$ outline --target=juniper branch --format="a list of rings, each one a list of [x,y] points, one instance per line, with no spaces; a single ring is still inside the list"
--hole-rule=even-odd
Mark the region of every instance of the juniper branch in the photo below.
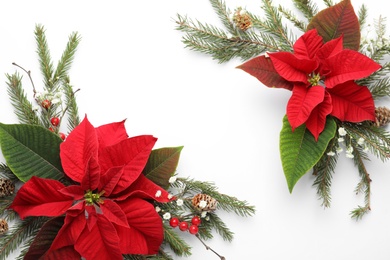
[[[10,98],[11,103],[14,107],[14,111],[20,122],[21,123],[38,125],[40,122],[38,117],[35,113],[32,105],[24,91],[22,85],[22,77],[17,73],[11,74],[13,75],[6,74],[7,80],[6,85],[7,83],[7,91]]]

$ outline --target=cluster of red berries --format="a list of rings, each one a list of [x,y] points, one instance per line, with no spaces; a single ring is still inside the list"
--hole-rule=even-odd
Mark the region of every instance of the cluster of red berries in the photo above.
[[[52,126],[57,127],[60,123],[60,119],[57,117],[53,117],[53,119],[52,117],[50,121],[52,125]],[[65,140],[66,136],[64,133],[60,132],[59,135],[62,140]],[[53,132],[56,131],[51,127],[48,129]]]
[[[51,105],[51,101],[46,99],[41,102],[41,106],[47,110],[49,109]]]
[[[176,217],[171,218],[170,221],[170,226],[174,228],[178,226],[181,231],[187,231],[187,229],[189,233],[195,235],[197,234],[199,229],[199,225],[201,224],[201,220],[199,216],[194,216],[191,220],[191,224],[190,224],[186,221],[181,221]]]

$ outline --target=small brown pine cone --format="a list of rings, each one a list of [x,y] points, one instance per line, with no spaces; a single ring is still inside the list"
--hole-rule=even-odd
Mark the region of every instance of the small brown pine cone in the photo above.
[[[233,16],[233,21],[237,27],[238,27],[242,30],[245,31],[251,27],[253,26],[251,18],[246,11],[240,7],[236,9]]]
[[[198,193],[200,194],[195,195],[192,200],[192,204],[197,210],[202,211],[206,211],[208,212],[213,211],[216,209],[217,205],[217,200],[206,194]]]
[[[375,125],[378,127],[384,126],[388,124],[390,121],[390,109],[389,109],[385,107],[377,107],[375,110],[376,118]]]
[[[0,235],[1,235],[8,231],[8,224],[6,220],[4,219],[0,219]]]
[[[9,196],[13,194],[15,190],[15,186],[13,182],[8,179],[4,178],[0,178],[0,198]]]

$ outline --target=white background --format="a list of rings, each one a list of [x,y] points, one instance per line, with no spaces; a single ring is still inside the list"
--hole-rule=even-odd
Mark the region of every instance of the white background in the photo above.
[[[323,209],[312,185],[314,179],[309,173],[299,181],[291,195],[288,191],[279,156],[279,134],[287,100],[291,94],[287,91],[265,88],[256,79],[235,68],[243,62],[236,59],[226,64],[219,64],[208,56],[185,49],[181,41],[182,33],[176,31],[174,22],[177,12],[217,26],[220,21],[207,0],[131,1],[51,1],[3,1],[0,5],[0,84],[0,121],[4,123],[17,123],[7,96],[4,73],[13,73],[16,69],[11,63],[16,62],[31,71],[38,90],[42,84],[37,58],[33,31],[36,24],[44,24],[53,60],[58,61],[71,31],[78,31],[82,38],[70,75],[72,84],[81,90],[77,95],[81,115],[87,114],[90,120],[95,126],[127,118],[126,124],[129,135],[152,134],[160,139],[155,147],[184,146],[177,172],[182,176],[189,176],[199,180],[214,181],[221,192],[235,196],[256,206],[257,211],[254,217],[244,218],[221,213],[222,217],[235,234],[233,243],[224,242],[218,235],[208,244],[229,260],[254,259],[298,259],[302,260],[357,259],[390,259],[390,174],[387,165],[374,158],[367,164],[372,180],[372,211],[360,221],[350,219],[349,212],[358,205],[363,205],[363,197],[354,195],[354,189],[359,180],[358,173],[351,160],[341,156],[333,179],[331,208]],[[193,247],[193,255],[189,259],[218,259],[210,251],[206,251],[196,239],[189,236],[188,241]],[[232,9],[242,6],[259,15],[261,1],[243,0],[226,0],[227,5]],[[381,14],[386,15],[382,1],[372,0],[369,4],[370,23]],[[24,85],[27,92],[31,94],[31,87],[26,75]],[[365,1],[353,0],[356,9]],[[292,1],[273,1],[290,6]],[[316,1],[323,8],[321,0]]]

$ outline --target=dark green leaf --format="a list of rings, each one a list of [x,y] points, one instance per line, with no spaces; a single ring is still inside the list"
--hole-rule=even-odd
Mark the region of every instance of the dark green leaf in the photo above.
[[[356,14],[350,0],[344,0],[339,3],[331,7],[327,8],[323,10],[313,17],[306,30],[317,29],[319,35],[323,37],[324,41],[326,42],[339,37],[343,35],[343,40],[344,48],[355,50],[359,50],[360,44],[360,25]]]
[[[147,163],[143,171],[143,173],[147,178],[151,180],[155,183],[163,188],[167,189],[169,186],[169,178],[175,173],[176,169],[179,159],[181,151],[183,147],[175,147],[155,149],[151,153]]]
[[[0,144],[2,152],[7,164],[12,171],[21,181],[26,182],[33,176],[38,176],[44,178],[59,179],[63,176],[63,172],[59,155],[59,148],[62,141],[60,137],[54,134],[50,131],[40,126],[21,124],[8,125],[0,123]]]
[[[305,174],[320,160],[326,149],[330,140],[335,136],[336,124],[332,118],[328,117],[324,131],[320,135],[317,142],[315,140],[312,134],[306,129],[305,124],[297,128],[293,132],[286,116],[283,118],[283,126],[280,135],[280,153],[284,172],[290,193],[292,191],[294,186],[299,179]]]

